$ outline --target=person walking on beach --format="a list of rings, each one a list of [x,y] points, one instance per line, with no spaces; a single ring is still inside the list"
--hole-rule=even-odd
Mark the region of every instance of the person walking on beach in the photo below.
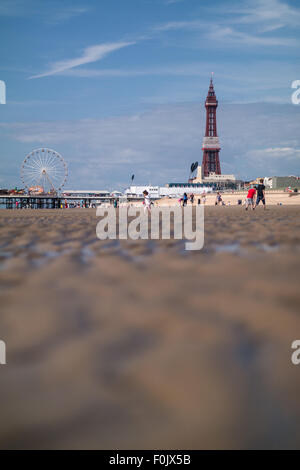
[[[217,193],[215,205],[222,205],[222,198],[220,193],[218,191]]]
[[[183,207],[187,205],[187,202],[188,198],[187,193],[184,193],[183,198]]]
[[[254,210],[259,204],[261,200],[264,207],[264,209],[266,208],[265,197],[265,189],[264,180],[262,179],[260,179],[260,183],[256,186],[257,194],[257,198],[256,203],[254,207]]]
[[[190,196],[190,201],[193,206],[194,200],[194,195],[193,192]]]
[[[151,202],[149,194],[147,190],[145,190],[143,191],[144,201],[144,213],[148,212],[149,214],[151,211]]]
[[[256,189],[254,188],[250,188],[248,191],[247,198],[246,196],[245,206],[246,204],[245,210],[248,210],[248,207],[251,206],[254,211],[254,197],[256,193]]]

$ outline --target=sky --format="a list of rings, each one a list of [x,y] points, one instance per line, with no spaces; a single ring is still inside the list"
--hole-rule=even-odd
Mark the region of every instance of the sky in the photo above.
[[[163,185],[169,182],[183,182],[188,179],[191,162],[202,161],[202,141],[204,133],[205,111],[204,104],[212,71],[219,105],[217,113],[219,137],[222,149],[220,155],[222,173],[235,173],[238,178],[249,179],[260,176],[300,175],[300,104],[292,104],[292,83],[300,78],[300,0],[153,0],[0,0],[0,79],[6,83],[6,104],[0,104],[0,187],[22,187],[20,168],[26,155],[36,148],[45,147],[58,151],[67,162],[69,173],[66,187],[70,189],[98,189],[121,190],[128,186],[132,173],[137,184]]]

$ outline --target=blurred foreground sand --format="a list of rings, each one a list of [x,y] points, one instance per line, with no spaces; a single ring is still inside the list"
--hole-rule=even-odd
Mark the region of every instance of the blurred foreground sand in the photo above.
[[[0,338],[7,344],[7,365],[0,367],[0,448],[104,448],[109,449],[164,448],[279,448],[300,447],[300,367],[291,364],[291,342],[300,338],[300,207],[273,206],[266,211],[246,212],[238,207],[209,207],[205,209],[205,245],[203,251],[186,253],[179,241],[99,241],[95,236],[96,218],[94,210],[34,211],[0,211],[0,309]]]

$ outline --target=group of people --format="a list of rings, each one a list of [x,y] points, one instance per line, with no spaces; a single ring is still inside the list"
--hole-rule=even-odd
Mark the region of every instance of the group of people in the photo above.
[[[190,194],[189,197],[186,192],[183,195],[183,197],[179,199],[179,204],[183,207],[187,206],[189,200],[193,206],[195,198],[194,194]],[[150,212],[152,203],[148,192],[149,191],[145,190],[143,191],[144,201],[143,200],[144,208],[144,212]],[[206,195],[204,194],[203,193],[202,197],[198,199],[198,204],[201,204],[201,200],[202,198],[202,203],[205,204],[206,200]]]
[[[222,197],[220,192],[217,192],[215,203],[216,207],[218,205],[224,206],[228,205],[229,207],[231,204],[231,203],[229,200],[226,204]]]
[[[261,178],[259,184],[255,187],[249,189],[245,202],[246,210],[250,207],[254,210],[258,206],[261,201],[265,209],[266,208],[265,195],[265,189],[264,180]],[[148,191],[144,189],[143,193],[144,199],[144,212],[151,212],[151,200]],[[187,206],[189,199],[193,205],[195,197],[192,193],[189,197],[185,191],[182,198],[179,199],[179,203],[183,207]],[[215,205],[225,205],[220,192],[217,192],[215,203]],[[198,204],[201,204],[201,199],[204,205],[206,201],[206,196],[204,193],[201,198],[198,199]],[[243,201],[239,201],[240,205]],[[256,200],[254,199],[256,195]],[[230,205],[230,203],[227,204]]]
[[[187,206],[189,200],[192,205],[193,205],[195,200],[195,197],[193,193],[188,196],[187,193],[184,193],[183,197],[179,199],[179,202],[182,207]],[[206,202],[206,195],[202,193],[201,198],[198,198],[197,203],[200,204],[205,204]]]
[[[186,192],[184,193],[182,198],[180,198],[179,202],[181,203],[179,204],[183,206],[181,207],[185,207],[187,205],[188,201],[188,196]],[[194,195],[192,194],[191,193],[190,198],[191,203],[193,203],[194,199]]]
[[[246,205],[245,210],[248,210],[249,207],[253,209],[253,210],[258,206],[261,201],[265,209],[266,208],[265,197],[265,189],[264,180],[260,178],[260,183],[254,188],[250,188],[247,195],[246,199],[245,204]],[[255,195],[256,197],[256,202],[255,199]]]
[[[265,210],[266,207],[265,196],[265,189],[264,180],[260,178],[260,181],[258,185],[253,188],[250,188],[248,191],[247,196],[245,200],[245,208],[247,211],[250,206],[253,210],[260,204],[258,203],[262,202]],[[217,192],[215,203],[215,205],[226,205],[222,198],[221,193]],[[238,204],[242,204],[242,200],[238,200]],[[230,202],[228,202],[227,205],[230,205]],[[256,200],[255,198],[256,195]]]

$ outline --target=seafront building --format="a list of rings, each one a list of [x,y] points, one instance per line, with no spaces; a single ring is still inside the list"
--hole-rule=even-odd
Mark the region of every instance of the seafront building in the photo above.
[[[107,190],[74,190],[70,189],[70,190],[67,189],[62,192],[62,197],[74,197],[78,198],[83,197],[81,198],[90,197],[108,197],[111,193]]]
[[[236,183],[237,182],[236,177],[232,174],[217,174],[214,172],[210,172],[207,177],[203,176],[203,168],[202,166],[198,166],[197,171],[197,176],[189,181],[196,183],[208,184],[209,183],[214,183],[219,186],[232,186],[232,183]]]
[[[170,198],[181,197],[186,192],[195,194],[202,194],[212,192],[213,188],[211,187],[206,187],[202,185],[192,185],[187,183],[178,184],[174,183],[163,187],[146,185],[144,186],[132,186],[124,191],[127,197],[133,197],[135,196],[141,198],[143,197],[143,191],[147,190],[151,199],[159,199],[165,197],[172,197]]]
[[[300,177],[294,176],[274,176],[272,177],[265,177],[264,179],[264,183],[266,187],[266,188],[275,189],[285,189],[289,188],[296,189],[300,189]]]

